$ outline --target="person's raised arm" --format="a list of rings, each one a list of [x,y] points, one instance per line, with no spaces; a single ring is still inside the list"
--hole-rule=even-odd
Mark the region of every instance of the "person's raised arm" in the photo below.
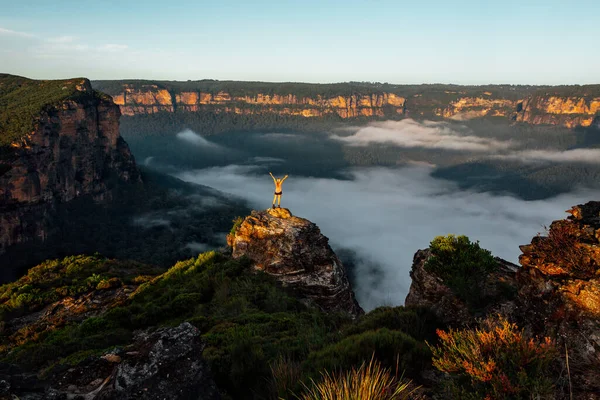
[[[270,175],[275,182],[276,180],[276,179],[270,171],[269,173]]]
[[[288,175],[286,175],[282,178],[282,182],[286,180],[288,177]]]

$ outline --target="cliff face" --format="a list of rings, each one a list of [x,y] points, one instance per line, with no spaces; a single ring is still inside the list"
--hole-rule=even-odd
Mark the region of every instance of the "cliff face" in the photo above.
[[[534,96],[518,102],[517,107],[516,120],[533,124],[541,124],[562,125],[570,128],[578,126],[586,127],[592,125],[600,110],[600,97],[593,97],[589,96],[585,97],[553,96]]]
[[[435,114],[442,117],[457,120],[466,120],[476,118],[489,116],[498,117],[509,117],[515,112],[517,103],[515,100],[497,99],[490,98],[491,94],[485,98],[479,97],[462,97],[449,103],[447,107],[436,109]]]
[[[313,222],[293,216],[289,210],[284,208],[277,208],[259,212],[255,211],[245,219],[236,232],[228,237],[228,244],[232,247],[234,259],[246,256],[253,261],[254,268],[272,275],[285,286],[292,289],[302,298],[317,305],[325,311],[340,311],[356,316],[363,312],[356,301],[343,265],[328,244],[328,240]]]
[[[35,119],[34,129],[31,133],[16,140],[4,148],[6,155],[3,159],[0,180],[0,254],[6,247],[34,239],[45,240],[48,228],[47,219],[54,205],[60,202],[67,202],[79,196],[89,195],[98,201],[106,200],[110,195],[109,188],[111,179],[126,182],[140,182],[140,175],[127,145],[119,134],[119,108],[109,98],[93,91],[88,80],[81,80],[77,85],[77,94],[54,104],[47,105]]]
[[[458,120],[466,120],[485,117],[499,117],[514,121],[535,124],[547,124],[571,127],[592,125],[600,113],[600,89],[596,85],[565,87],[542,87],[501,85],[481,87],[446,85],[404,85],[358,84],[353,83],[326,85],[298,84],[277,84],[254,82],[227,82],[211,81],[179,82],[129,81],[133,83],[113,81],[101,81],[96,83],[100,89],[110,94],[125,116],[154,114],[162,112],[194,112],[203,111],[249,115],[278,115],[314,118],[330,116],[342,119],[365,118],[381,118],[398,119],[405,115],[415,118],[444,118]]]
[[[121,93],[113,95],[114,102],[120,106],[123,115],[152,114],[160,112],[172,112],[176,110],[195,112],[205,108],[221,112],[239,114],[258,114],[273,113],[283,115],[297,115],[307,117],[321,117],[329,114],[336,115],[342,118],[352,118],[360,116],[383,116],[392,109],[394,113],[402,114],[404,105],[405,99],[392,93],[325,97],[321,96],[311,97],[297,96],[293,94],[281,95],[258,94],[254,95],[234,96],[224,91],[213,93],[198,91],[185,91],[171,94],[168,90],[160,88],[156,85],[146,85],[138,88],[125,84]]]

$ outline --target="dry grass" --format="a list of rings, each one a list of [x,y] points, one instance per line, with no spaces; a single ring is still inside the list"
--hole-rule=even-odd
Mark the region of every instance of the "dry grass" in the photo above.
[[[547,236],[539,236],[532,243],[529,253],[536,259],[539,264],[556,264],[575,276],[581,278],[588,278],[594,276],[597,267],[592,260],[591,256],[582,243],[581,232],[579,228],[572,222],[568,221],[562,221],[553,224],[547,232]]]
[[[391,374],[390,370],[383,368],[380,363],[372,358],[370,362],[362,364],[358,369],[354,368],[351,371],[334,374],[328,372],[322,373],[322,380],[319,382],[312,381],[310,386],[304,385],[306,390],[298,399],[303,400],[396,400],[409,399],[409,396],[415,391],[410,387],[411,382],[398,377]]]
[[[270,391],[273,399],[287,398],[291,395],[301,379],[302,373],[301,363],[288,357],[283,357],[281,356],[270,364],[271,378],[268,383],[270,387]]]

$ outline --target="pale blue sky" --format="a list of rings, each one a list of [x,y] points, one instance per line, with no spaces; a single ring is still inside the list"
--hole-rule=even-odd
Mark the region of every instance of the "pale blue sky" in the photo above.
[[[0,0],[0,71],[36,78],[60,78],[84,76],[94,79],[121,79],[125,78],[191,80],[208,78],[241,80],[335,82],[354,80],[399,83],[452,83],[465,84],[510,83],[549,84],[600,83],[600,61],[598,19],[600,15],[600,1],[596,0],[504,0],[407,1],[370,0],[239,1],[227,0],[208,1],[12,0]]]

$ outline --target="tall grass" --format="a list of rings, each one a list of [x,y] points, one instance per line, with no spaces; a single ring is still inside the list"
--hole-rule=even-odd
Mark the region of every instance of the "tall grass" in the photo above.
[[[318,383],[311,379],[311,386],[304,385],[306,391],[297,398],[301,400],[397,400],[408,399],[411,394],[414,390],[409,387],[411,382],[395,376],[391,374],[390,370],[382,367],[380,363],[372,358],[368,363],[363,363],[358,369],[354,368],[350,371],[334,374],[327,372],[322,373],[322,380]]]

